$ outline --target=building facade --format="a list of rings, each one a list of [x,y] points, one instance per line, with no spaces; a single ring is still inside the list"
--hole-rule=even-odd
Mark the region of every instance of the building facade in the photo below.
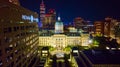
[[[38,14],[34,12],[31,12],[31,11],[19,6],[11,4],[12,3],[6,2],[0,2],[0,6],[3,6],[1,7],[0,8],[0,26],[1,24],[0,29],[0,67],[31,67],[35,65],[37,61],[36,56],[37,58],[38,54],[36,50],[37,50],[39,42],[38,37],[38,24],[37,26],[38,18]]]
[[[12,4],[19,5],[20,7],[20,3],[19,0],[9,0],[9,2],[14,3]]]
[[[74,19],[74,24],[75,28],[80,29],[81,27],[81,30],[83,25],[84,27],[84,19],[80,17],[78,17]]]
[[[89,23],[92,21],[86,21],[82,18],[80,17],[76,17],[74,20],[74,27],[79,30],[83,30],[85,32],[93,32],[93,28],[94,28],[92,24]]]
[[[41,35],[40,33],[39,40],[39,46],[51,46],[57,49],[62,49],[69,45],[71,46],[75,45],[74,46],[80,45],[78,46],[82,46],[81,42],[81,38],[80,34],[76,33],[62,34],[55,34],[51,35],[47,33],[42,33]]]
[[[56,13],[54,9],[49,9],[48,13],[46,14],[45,15],[45,19],[44,17],[45,20],[43,24],[43,29],[54,29],[54,27],[56,20]]]
[[[43,0],[42,1],[40,5],[40,20],[42,24],[42,29],[54,29],[54,27],[56,20],[56,13],[55,9],[49,9],[47,13],[46,12],[45,4],[44,4]]]
[[[99,34],[98,35],[104,34],[104,22],[100,21],[95,21],[94,24],[95,30],[95,34]]]
[[[58,17],[58,21],[56,21],[55,26],[55,32],[56,34],[63,33],[64,33],[64,27],[63,22],[62,22],[60,17]]]
[[[40,20],[42,23],[42,27],[44,24],[43,23],[45,22],[45,18],[46,10],[45,5],[43,0],[42,1],[40,5]]]

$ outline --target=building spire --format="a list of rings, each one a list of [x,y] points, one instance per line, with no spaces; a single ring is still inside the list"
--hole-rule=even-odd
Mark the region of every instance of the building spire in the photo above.
[[[61,18],[59,13],[58,17],[58,21],[61,21]]]

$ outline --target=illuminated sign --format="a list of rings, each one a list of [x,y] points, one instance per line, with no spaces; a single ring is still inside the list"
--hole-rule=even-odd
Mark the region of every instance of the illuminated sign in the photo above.
[[[22,19],[24,20],[28,20],[32,22],[34,22],[32,21],[38,22],[38,18],[34,18],[33,15],[29,16],[25,15],[22,15]]]

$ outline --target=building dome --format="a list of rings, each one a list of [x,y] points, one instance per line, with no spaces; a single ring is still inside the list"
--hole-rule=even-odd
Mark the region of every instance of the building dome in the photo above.
[[[58,21],[54,24],[58,26],[59,25],[63,25],[63,22],[59,21]]]
[[[58,17],[58,21],[56,21],[55,26],[55,33],[63,33],[63,23],[60,18],[61,17]]]

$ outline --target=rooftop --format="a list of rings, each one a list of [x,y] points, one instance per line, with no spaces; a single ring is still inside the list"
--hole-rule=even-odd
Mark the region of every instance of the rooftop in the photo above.
[[[97,50],[86,50],[88,51],[83,51],[84,53],[93,64],[120,64],[120,59],[119,61],[120,57],[120,51],[118,50],[113,51],[103,50],[102,51],[100,50],[95,51]]]

